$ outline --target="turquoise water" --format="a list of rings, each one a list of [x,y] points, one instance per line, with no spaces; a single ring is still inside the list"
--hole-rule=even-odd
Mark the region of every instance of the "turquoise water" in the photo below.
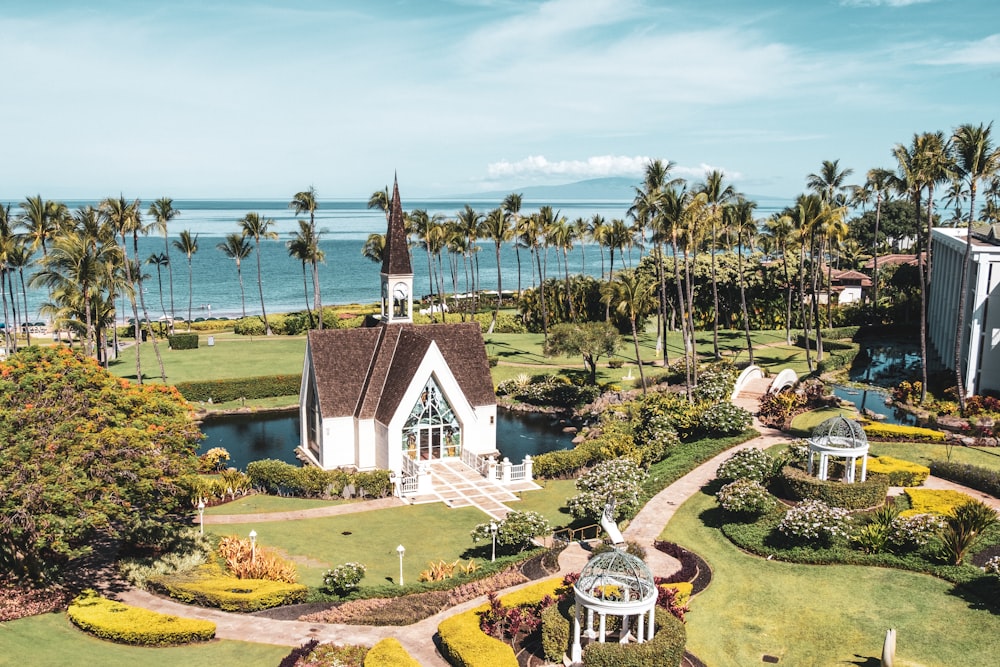
[[[200,427],[205,436],[199,447],[200,454],[213,447],[224,447],[231,454],[229,465],[245,470],[247,463],[254,460],[275,459],[298,465],[294,452],[299,442],[299,418],[297,413],[227,415],[208,419]],[[561,432],[561,427],[552,424],[549,415],[515,413],[500,409],[497,415],[497,445],[502,454],[515,463],[521,463],[525,455],[570,448],[573,436]]]
[[[262,242],[260,256],[264,300],[269,312],[303,310],[306,304],[301,263],[289,257],[285,243],[298,227],[295,216],[284,200],[175,200],[174,205],[182,214],[169,224],[168,235],[172,242],[184,229],[198,235],[199,251],[191,258],[191,317],[239,317],[242,313],[240,288],[234,260],[227,259],[217,247],[227,234],[239,231],[238,220],[253,210],[273,219],[280,240]],[[379,266],[363,258],[360,251],[369,233],[384,233],[386,225],[383,212],[368,210],[364,201],[321,201],[316,223],[323,232],[320,245],[327,259],[320,269],[321,294],[324,304],[371,303],[379,299]],[[629,202],[547,202],[569,220],[601,214],[607,219],[625,218]],[[170,310],[168,270],[162,269],[162,299],[155,266],[144,265],[146,305],[153,320]],[[178,317],[187,317],[189,298],[189,272],[186,257],[171,246],[169,252],[173,270],[174,311]],[[601,254],[598,246],[577,244],[568,257],[569,273],[602,274]],[[243,261],[242,271],[247,314],[260,314],[260,298],[257,286],[257,252]],[[482,290],[497,289],[497,269],[493,242],[480,240],[477,256]],[[518,277],[517,256],[511,244],[503,245],[500,262],[504,289],[516,289]],[[452,218],[467,202],[407,200],[402,201],[407,210],[420,208]],[[414,294],[430,294],[426,254],[421,249],[413,249]],[[140,258],[167,251],[162,236],[140,237]],[[42,320],[37,307],[46,298],[43,290],[28,288],[28,320]],[[522,287],[531,286],[532,265],[527,251],[520,252]],[[616,269],[639,262],[639,249],[624,257],[616,256]],[[548,253],[546,276],[561,275],[554,250]],[[482,214],[499,205],[500,201],[469,201]],[[541,203],[525,201],[523,215],[536,211]],[[65,201],[71,209],[96,201]],[[464,290],[464,271],[459,267],[458,291]],[[446,276],[445,291],[453,291],[450,274]],[[760,216],[768,215],[768,206],[757,209]],[[11,209],[15,215],[18,209],[15,201]]]

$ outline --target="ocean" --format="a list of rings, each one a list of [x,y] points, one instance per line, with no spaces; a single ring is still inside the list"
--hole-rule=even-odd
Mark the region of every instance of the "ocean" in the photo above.
[[[285,200],[174,200],[174,207],[182,212],[168,226],[169,254],[173,272],[173,310],[178,318],[188,316],[189,274],[186,256],[171,245],[184,229],[198,236],[198,250],[191,259],[191,317],[239,317],[243,313],[236,264],[217,248],[227,234],[241,231],[237,221],[252,211],[274,220],[273,230],[280,240],[261,241],[260,258],[264,299],[268,312],[302,311],[306,305],[301,263],[289,256],[286,243],[298,229],[297,218]],[[385,233],[386,221],[382,211],[367,209],[365,200],[320,200],[316,220],[326,261],[319,268],[323,304],[375,303],[379,298],[380,266],[364,258],[360,252],[369,233]],[[546,203],[569,220],[601,214],[608,220],[626,217],[629,201],[524,201],[521,214],[530,214]],[[144,264],[146,305],[153,320],[171,311],[169,280],[166,267],[161,269],[162,293],[155,265]],[[467,203],[483,214],[500,205],[499,200],[404,200],[404,210],[422,209],[453,218]],[[601,251],[595,244],[576,244],[567,259],[570,273],[602,274]],[[257,250],[241,263],[247,315],[260,314],[260,298],[257,286]],[[497,269],[493,242],[480,239],[478,257],[481,290],[497,288]],[[516,290],[518,277],[517,256],[511,243],[503,245],[500,261],[504,290]],[[419,246],[412,251],[415,295],[430,294],[426,254]],[[155,233],[139,239],[139,253],[143,260],[152,254],[165,252],[163,236]],[[29,320],[45,321],[38,309],[47,297],[44,290],[27,288]],[[758,217],[765,217],[791,203],[785,200],[759,200]],[[521,250],[521,287],[532,286],[530,253]],[[616,256],[616,269],[638,263],[639,249],[623,258]],[[555,249],[549,249],[547,265],[548,276],[559,276]],[[97,200],[64,200],[71,210]],[[445,291],[452,291],[451,278],[445,257]],[[464,273],[459,263],[458,290],[464,290]],[[19,212],[16,201],[11,203],[12,216]],[[150,202],[143,200],[144,213]]]

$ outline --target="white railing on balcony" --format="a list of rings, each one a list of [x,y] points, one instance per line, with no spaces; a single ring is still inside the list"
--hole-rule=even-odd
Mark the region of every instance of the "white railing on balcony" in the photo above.
[[[405,477],[411,477],[416,478],[419,471],[419,462],[405,455],[402,458],[402,472]]]
[[[520,481],[526,479],[526,465],[523,463],[519,464],[511,465],[510,477],[511,481]]]
[[[401,484],[401,493],[404,495],[417,493],[418,488],[418,480],[416,476],[403,476]]]
[[[488,468],[489,468],[488,459],[472,452],[465,448],[463,448],[461,456],[462,460],[465,464],[485,477],[487,476]]]

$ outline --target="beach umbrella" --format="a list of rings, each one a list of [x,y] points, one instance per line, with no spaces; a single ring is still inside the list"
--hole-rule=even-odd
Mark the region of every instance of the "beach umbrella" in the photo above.
[[[895,658],[896,640],[896,630],[893,628],[887,630],[882,651],[881,661],[880,663],[881,667],[893,667]]]

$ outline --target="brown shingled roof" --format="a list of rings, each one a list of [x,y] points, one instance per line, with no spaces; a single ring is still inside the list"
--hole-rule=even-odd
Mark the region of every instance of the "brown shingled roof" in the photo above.
[[[437,345],[470,404],[475,406],[494,405],[496,400],[480,327],[477,322],[433,325],[393,324],[370,328],[309,331],[308,341],[319,401],[323,418],[350,416],[361,418],[377,418],[384,423],[388,422],[395,411],[432,341]]]
[[[393,191],[390,206],[390,213],[383,254],[382,274],[391,275],[413,275],[405,229],[405,224],[398,186],[398,180],[394,179]]]

